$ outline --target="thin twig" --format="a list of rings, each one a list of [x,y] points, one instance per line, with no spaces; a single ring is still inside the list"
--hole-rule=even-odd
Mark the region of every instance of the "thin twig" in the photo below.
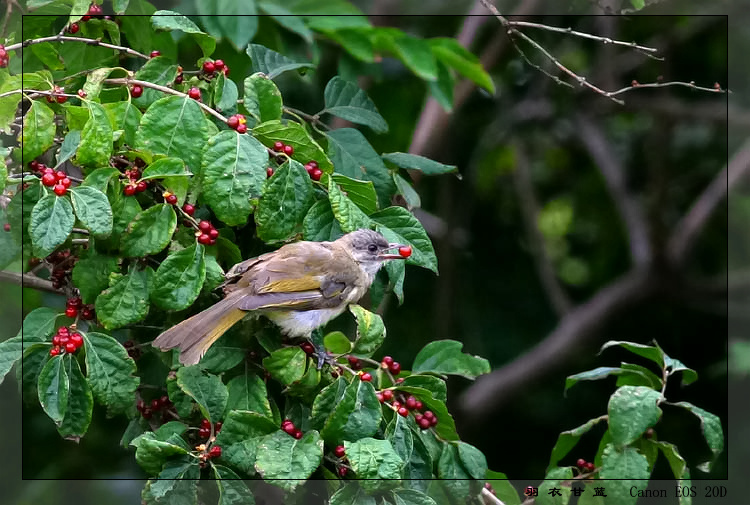
[[[506,505],[498,497],[494,495],[486,488],[482,488],[480,495],[481,499],[483,499],[485,503],[490,503],[494,505]]]
[[[103,47],[118,50],[126,53],[130,55],[139,57],[148,60],[150,57],[127,47],[101,42],[100,40],[81,37],[76,37],[60,35],[52,36],[26,40],[22,42],[6,46],[6,51],[10,51],[45,42],[82,42],[90,45]]]
[[[0,281],[3,281],[19,285],[26,288],[31,288],[58,294],[64,294],[64,291],[54,288],[51,281],[39,278],[31,274],[24,274],[0,270]]]
[[[705,87],[697,86],[693,81],[689,82],[669,81],[671,82],[641,83],[633,82],[631,86],[625,87],[615,91],[610,92],[606,92],[605,96],[610,97],[618,95],[635,89],[648,88],[657,88],[673,86],[680,86],[702,91],[714,93],[732,93],[729,89],[722,88],[717,82],[713,87]]]

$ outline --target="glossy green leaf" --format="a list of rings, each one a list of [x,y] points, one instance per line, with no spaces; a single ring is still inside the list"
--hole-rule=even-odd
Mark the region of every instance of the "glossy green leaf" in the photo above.
[[[66,135],[60,147],[56,160],[56,167],[58,167],[73,156],[79,147],[81,139],[81,130],[71,130]]]
[[[188,452],[183,441],[177,435],[173,435],[165,440],[159,440],[154,432],[148,431],[132,440],[131,445],[136,447],[136,461],[148,474],[153,475],[157,474],[162,468],[168,458],[178,455],[186,455]]]
[[[429,42],[433,53],[438,60],[480,86],[493,95],[495,92],[495,87],[491,78],[482,66],[478,58],[463,47],[456,39],[439,37],[430,39]]]
[[[113,217],[112,210],[106,195],[94,187],[88,186],[79,186],[70,189],[71,199],[76,216],[83,226],[96,236],[106,236],[111,233],[113,224]]]
[[[53,145],[55,132],[54,115],[53,111],[45,104],[39,100],[34,100],[24,117],[21,139],[22,153],[22,160],[23,164],[27,164],[42,154]]]
[[[157,204],[136,215],[134,220],[129,224],[125,233],[121,239],[121,251],[124,256],[139,257],[157,253],[163,250],[168,244],[177,225],[177,218],[174,210],[170,204]]]
[[[274,351],[267,357],[263,359],[263,366],[274,379],[286,385],[301,379],[305,371],[306,356],[300,347],[294,347],[287,347]]]
[[[109,275],[117,270],[118,258],[102,255],[89,254],[89,256],[78,260],[73,268],[72,275],[73,283],[79,290],[83,303],[87,304],[94,303],[97,297],[109,284]]]
[[[46,190],[38,179],[34,178],[28,184],[27,188],[23,191],[17,192],[11,199],[7,207],[7,217],[9,222],[13,224],[10,232],[11,236],[17,245],[22,245],[31,247],[32,243],[29,230],[30,228],[31,216],[36,205],[47,194]]]
[[[133,407],[135,399],[135,393],[141,379],[135,375],[137,369],[135,362],[128,354],[127,350],[111,336],[96,332],[83,333],[86,352],[86,367],[88,380],[94,395],[99,403],[107,407],[109,415],[125,413]]]
[[[604,449],[601,468],[598,475],[602,479],[613,479],[607,482],[606,493],[609,499],[625,505],[637,503],[637,495],[633,496],[631,490],[633,486],[638,486],[649,478],[650,474],[646,457],[632,447],[624,447],[619,451],[614,444],[609,444]]]
[[[450,375],[460,375],[469,379],[474,379],[478,376],[490,372],[489,362],[485,359],[460,352],[463,346],[461,342],[449,340],[432,341],[420,351],[414,359],[413,372],[427,372]]]
[[[58,427],[59,434],[66,439],[77,441],[86,434],[92,418],[93,400],[91,388],[82,373],[78,361],[72,355],[66,354],[62,359],[68,380],[68,404],[63,418]]]
[[[398,173],[394,173],[392,176],[398,192],[404,199],[409,210],[421,207],[421,199],[419,195],[408,181],[402,177]]]
[[[347,81],[335,75],[327,84],[324,92],[325,108],[318,115],[328,113],[355,123],[370,127],[377,133],[384,133],[388,131],[388,125],[378,111],[374,103],[355,83]]]
[[[301,164],[294,160],[289,160],[278,168],[266,184],[255,214],[258,237],[265,242],[272,242],[285,240],[296,233],[313,202],[313,189],[311,179]]]
[[[103,82],[116,68],[104,67],[95,69],[86,75],[86,80],[83,85],[82,88],[85,94],[86,100],[97,100],[101,92],[103,86]]]
[[[256,470],[268,482],[289,491],[304,483],[320,465],[323,455],[323,441],[316,430],[306,432],[302,438],[298,440],[284,432],[278,431],[266,436],[259,445],[255,465]]]
[[[449,113],[453,111],[454,90],[455,82],[454,76],[442,62],[437,61],[437,80],[428,82],[430,93],[445,111]]]
[[[372,181],[363,181],[355,179],[339,174],[333,174],[332,178],[342,192],[366,214],[370,215],[378,210],[378,202],[377,195]]]
[[[67,370],[64,364],[64,355],[59,355],[50,359],[44,366],[39,374],[38,385],[38,393],[39,401],[44,411],[55,423],[59,425],[65,416],[68,405],[69,381]]]
[[[539,505],[553,505],[557,504],[568,505],[572,491],[571,486],[564,486],[562,482],[569,482],[573,477],[573,472],[571,467],[558,467],[548,471],[544,478],[544,481],[540,483],[538,490],[539,496],[534,501],[539,503]],[[553,493],[552,489],[557,489],[559,493]]]
[[[243,103],[248,112],[257,118],[260,123],[273,120],[279,120],[282,115],[282,108],[283,104],[281,94],[276,84],[263,73],[256,73],[244,79],[244,99]]]
[[[375,60],[375,49],[372,42],[372,37],[373,29],[370,27],[348,27],[350,28],[327,29],[322,30],[325,35],[334,41],[341,45],[341,47],[355,58],[368,63],[373,63]]]
[[[203,151],[202,166],[204,197],[221,221],[231,226],[244,225],[252,211],[250,199],[260,196],[266,179],[266,167],[268,163],[268,154],[264,146],[252,136],[229,130],[225,130],[210,138]],[[279,169],[275,175],[276,178],[283,171]]]
[[[416,75],[425,80],[429,81],[433,81],[437,79],[437,72],[436,59],[428,41],[423,39],[408,35],[399,30],[391,28],[379,28],[375,33],[375,44],[378,49],[390,52],[400,60],[408,68]]]
[[[247,55],[251,58],[253,72],[261,72],[267,75],[270,80],[284,72],[302,68],[315,68],[315,64],[304,62],[297,62],[281,54],[271,50],[264,46],[256,44],[249,44],[246,50]]]
[[[342,484],[330,497],[329,505],[376,505],[376,501],[374,497],[367,494],[357,482],[345,483],[347,482],[342,482]]]
[[[371,492],[385,490],[398,486],[402,468],[404,463],[395,451],[388,440],[382,440],[366,437],[359,437],[354,441],[346,441],[344,444],[347,458],[358,479],[363,479],[359,481],[365,491]]]
[[[253,135],[267,147],[272,148],[275,141],[280,141],[293,147],[294,151],[292,158],[304,164],[312,160],[316,161],[321,171],[325,173],[331,173],[334,169],[333,165],[319,144],[313,140],[309,133],[298,123],[290,121],[284,124],[277,120],[271,120],[258,125],[252,131]]]
[[[210,56],[214,51],[217,42],[214,38],[203,32],[191,21],[186,17],[176,12],[165,10],[157,10],[151,18],[151,25],[156,30],[165,30],[169,31],[178,30],[190,34],[202,50],[204,56]]]
[[[374,435],[379,425],[382,413],[380,404],[375,394],[374,386],[370,383],[354,378],[346,388],[344,394],[334,408],[324,425],[321,434],[328,443],[339,443],[345,440],[356,440]]]
[[[198,480],[200,476],[200,468],[198,462],[181,454],[180,458],[168,460],[159,474],[157,480],[149,480],[142,492],[142,505],[159,505],[168,503],[191,504],[197,503]]]
[[[17,361],[21,359],[22,355],[22,337],[12,337],[0,343],[0,385],[3,382],[5,377]]]
[[[107,329],[115,329],[142,320],[147,315],[149,308],[148,298],[149,288],[153,273],[152,268],[148,267],[143,270],[134,270],[118,279],[114,284],[100,294],[96,299],[95,306],[98,321]]]
[[[248,2],[237,2],[233,0],[196,0],[196,9],[208,31],[217,38],[226,37],[237,50],[242,50],[255,35],[258,28],[258,19],[256,6],[254,1]]]
[[[252,505],[255,503],[253,494],[247,486],[233,470],[221,465],[213,464],[212,469],[216,478],[216,482],[219,492],[219,505]]]
[[[57,310],[47,307],[38,307],[28,313],[23,321],[21,330],[17,334],[17,338],[23,338],[24,344],[24,349],[29,345],[36,342],[45,342],[53,332],[55,327],[55,321],[60,314]]]
[[[608,404],[609,430],[612,441],[617,447],[625,446],[637,439],[649,428],[655,425],[661,417],[662,412],[658,405],[661,396],[660,392],[647,387],[639,386],[622,386],[613,393]]]
[[[270,2],[259,2],[258,7],[265,13],[269,15],[278,23],[285,28],[299,35],[309,44],[313,42],[313,33],[306,25],[300,17],[292,15],[291,11],[284,7],[269,1]]]
[[[169,177],[186,177],[192,175],[191,173],[187,171],[183,160],[178,158],[160,158],[149,165],[144,169],[140,180],[163,179]]]
[[[392,206],[371,215],[370,219],[379,225],[377,229],[382,233],[389,242],[406,244],[412,246],[412,255],[406,260],[406,264],[414,264],[431,270],[437,274],[437,259],[432,244],[423,227],[413,214],[403,207]]]
[[[51,192],[46,195],[33,207],[29,229],[35,256],[43,258],[50,254],[59,246],[66,241],[72,230],[75,222],[75,218],[70,200],[65,197],[59,197]]]
[[[444,379],[431,375],[423,375],[413,374],[405,378],[398,386],[411,387],[417,387],[428,390],[435,399],[444,402],[447,400],[447,387]]]
[[[551,452],[550,459],[547,469],[547,472],[556,467],[559,461],[565,457],[577,444],[581,437],[600,422],[607,419],[603,416],[590,420],[574,429],[561,432]]]
[[[213,423],[221,420],[228,400],[228,390],[217,375],[207,374],[198,366],[188,366],[180,368],[177,372],[177,384],[186,394],[195,400],[199,407],[203,416]]]
[[[216,439],[216,444],[222,447],[222,461],[229,463],[234,467],[248,474],[255,474],[254,466],[258,445],[266,435],[279,431],[279,425],[261,413],[237,410],[230,410],[224,419],[222,427]]]
[[[352,343],[345,334],[339,331],[333,331],[325,335],[323,341],[326,349],[334,354],[348,354],[352,349]]]
[[[392,153],[384,153],[382,156],[383,159],[396,165],[402,168],[409,169],[418,170],[427,175],[436,175],[457,172],[457,167],[453,165],[446,165],[421,156],[407,153],[397,152]]]
[[[330,206],[333,214],[341,229],[346,233],[364,228],[370,228],[372,223],[369,217],[350,199],[346,196],[336,183],[334,179],[330,177],[328,186]]]
[[[88,167],[106,166],[108,163],[113,151],[113,130],[107,113],[103,106],[95,102],[89,101],[85,101],[90,113],[89,118],[85,124],[81,133],[81,140],[76,155],[76,160],[78,164]]]
[[[609,348],[617,346],[623,348],[640,356],[647,358],[657,364],[660,368],[664,367],[665,359],[665,355],[662,349],[657,346],[652,346],[623,341],[609,341],[603,344],[599,352],[600,353]]]
[[[156,272],[151,288],[151,300],[156,306],[166,310],[181,310],[190,306],[200,293],[205,279],[206,271],[204,256],[205,252],[204,246],[196,243],[188,248],[173,252],[160,264]]]
[[[113,132],[123,131],[120,140],[129,145],[135,145],[135,135],[143,114],[133,103],[126,101],[112,103],[102,104],[107,112]]]
[[[182,159],[187,164],[187,170],[193,173],[199,173],[200,163],[203,147],[208,139],[208,131],[202,110],[195,100],[180,96],[170,96],[155,101],[144,113],[139,127],[136,133],[135,149]]]
[[[389,441],[391,445],[402,461],[407,462],[411,457],[413,451],[414,441],[414,437],[412,432],[408,425],[409,421],[405,418],[399,415],[394,415],[387,427],[385,433],[385,439]]]
[[[271,419],[273,416],[268,398],[265,382],[256,374],[246,372],[230,380],[227,385],[228,391],[228,399],[226,408],[227,412],[234,410],[252,411]]]
[[[86,187],[92,187],[98,190],[104,194],[107,190],[108,185],[111,179],[118,176],[120,172],[116,169],[112,167],[102,167],[94,170],[89,173],[84,180],[81,186]]]
[[[703,435],[713,456],[712,460],[701,464],[698,468],[702,471],[706,472],[710,471],[712,465],[724,449],[724,436],[721,421],[719,417],[696,406],[688,402],[679,402],[670,404],[676,406],[681,407],[689,411],[699,419]]]
[[[326,421],[333,411],[335,407],[339,404],[345,393],[349,384],[343,377],[340,377],[320,391],[321,392],[315,397],[309,418],[311,427],[318,430],[322,429]]]
[[[144,81],[163,86],[168,86],[172,84],[178,74],[178,66],[172,59],[165,56],[158,56],[160,57],[151,58],[142,66],[138,69],[134,76],[136,80]],[[143,91],[141,96],[136,98],[132,98],[132,103],[136,106],[142,108],[147,108],[156,101],[166,97],[164,93],[155,89],[147,87],[142,87]]]
[[[352,353],[358,356],[370,357],[382,344],[386,335],[386,329],[381,317],[377,314],[369,311],[360,306],[355,304],[350,304],[349,309],[355,317],[357,321],[357,336]]]
[[[303,221],[303,236],[304,240],[315,241],[331,241],[336,239],[343,235],[343,231],[334,217],[330,202],[326,198],[315,202],[308,212]]]

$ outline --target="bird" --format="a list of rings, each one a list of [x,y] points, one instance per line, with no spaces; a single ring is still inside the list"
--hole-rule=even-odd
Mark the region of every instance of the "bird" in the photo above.
[[[322,242],[302,241],[287,244],[275,251],[242,261],[229,269],[222,285],[225,297],[214,305],[166,330],[153,341],[152,345],[164,351],[176,348],[180,350],[179,362],[187,366],[197,364],[212,344],[232,326],[249,313],[264,315],[279,327],[283,333],[291,337],[310,337],[313,331],[339,315],[351,304],[357,302],[368,290],[380,268],[388,261],[406,259],[411,253],[411,246],[387,241],[381,233],[368,229],[360,229],[346,234],[335,240]]]

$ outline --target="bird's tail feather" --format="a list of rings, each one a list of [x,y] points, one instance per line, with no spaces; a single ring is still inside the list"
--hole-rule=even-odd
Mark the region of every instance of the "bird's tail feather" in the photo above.
[[[246,312],[237,308],[237,304],[241,298],[229,296],[203,311],[185,320],[160,334],[154,341],[152,345],[164,351],[175,348],[180,348],[180,362],[185,365],[197,364],[211,345],[233,325],[245,316]]]

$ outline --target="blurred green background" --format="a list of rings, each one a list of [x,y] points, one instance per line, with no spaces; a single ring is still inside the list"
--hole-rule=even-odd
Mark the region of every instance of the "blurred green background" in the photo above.
[[[624,107],[586,89],[562,87],[523,61],[494,17],[466,18],[468,12],[485,12],[470,2],[354,1],[379,26],[392,26],[422,37],[462,35],[473,53],[481,55],[498,89],[494,97],[462,83],[455,89],[459,103],[450,116],[426,101],[427,86],[394,59],[370,66],[358,64],[329,42],[321,42],[318,69],[303,76],[285,74],[278,82],[287,105],[312,113],[321,109],[324,84],[337,72],[355,72],[391,128],[388,134],[367,136],[378,152],[410,151],[458,166],[462,176],[415,180],[423,205],[417,213],[431,236],[438,252],[440,276],[408,268],[403,306],[392,300],[384,313],[389,336],[382,351],[408,366],[418,350],[431,340],[449,338],[465,342],[464,351],[490,359],[493,368],[508,372],[485,397],[465,379],[449,380],[449,405],[462,438],[483,450],[491,467],[524,486],[541,480],[557,435],[605,412],[615,380],[581,383],[562,397],[565,376],[600,366],[615,366],[633,358],[616,350],[595,355],[605,340],[657,341],[668,354],[698,371],[699,380],[688,387],[670,386],[666,396],[673,401],[689,401],[721,417],[729,447],[709,475],[694,471],[693,478],[723,479],[739,469],[750,453],[747,402],[729,393],[747,391],[750,360],[747,311],[748,271],[750,195],[747,177],[714,209],[679,271],[661,254],[681,217],[746,141],[750,133],[749,70],[745,60],[750,41],[746,13],[730,3],[661,2],[643,12],[681,16],[573,16],[569,14],[601,14],[609,2],[494,2],[503,13],[523,13],[527,21],[574,29],[659,48],[666,61],[651,60],[635,51],[539,30],[524,30],[572,69],[605,89],[617,89],[637,82],[682,81],[713,88],[714,82],[736,91],[728,96],[678,87],[636,90],[622,95]],[[19,482],[24,479],[118,479],[143,477],[130,452],[117,445],[126,423],[95,410],[90,432],[78,445],[62,440],[34,398],[23,408],[13,372],[0,387],[0,432],[7,434],[3,468],[10,478],[0,493],[0,503],[62,503],[63,496],[75,496],[76,503],[138,503],[142,482],[104,480],[85,483],[49,481]],[[512,369],[504,368],[529,351],[551,348],[547,336],[588,300],[597,299],[632,267],[632,239],[598,165],[604,158],[619,164],[630,203],[642,214],[655,255],[654,266],[642,288],[610,313],[596,306],[585,313],[602,321],[563,346],[564,350]],[[40,305],[64,307],[64,300],[4,283],[0,285],[0,340],[16,334],[24,313]],[[697,421],[667,408],[657,431],[661,439],[676,443],[692,468],[708,456]],[[262,19],[254,41],[284,53],[313,57],[302,39]],[[238,83],[249,73],[248,58],[223,39],[214,54],[228,62]],[[595,456],[598,433],[584,439],[561,465]],[[189,65],[199,57],[190,40],[176,41],[175,57]],[[193,0],[152,3],[158,8],[196,14]],[[531,60],[552,70],[533,48],[522,46]],[[669,466],[663,462],[656,467],[654,478],[669,479]],[[734,499],[723,503],[742,503],[735,483]],[[727,271],[734,280],[727,295]],[[730,16],[689,16],[697,12]]]

